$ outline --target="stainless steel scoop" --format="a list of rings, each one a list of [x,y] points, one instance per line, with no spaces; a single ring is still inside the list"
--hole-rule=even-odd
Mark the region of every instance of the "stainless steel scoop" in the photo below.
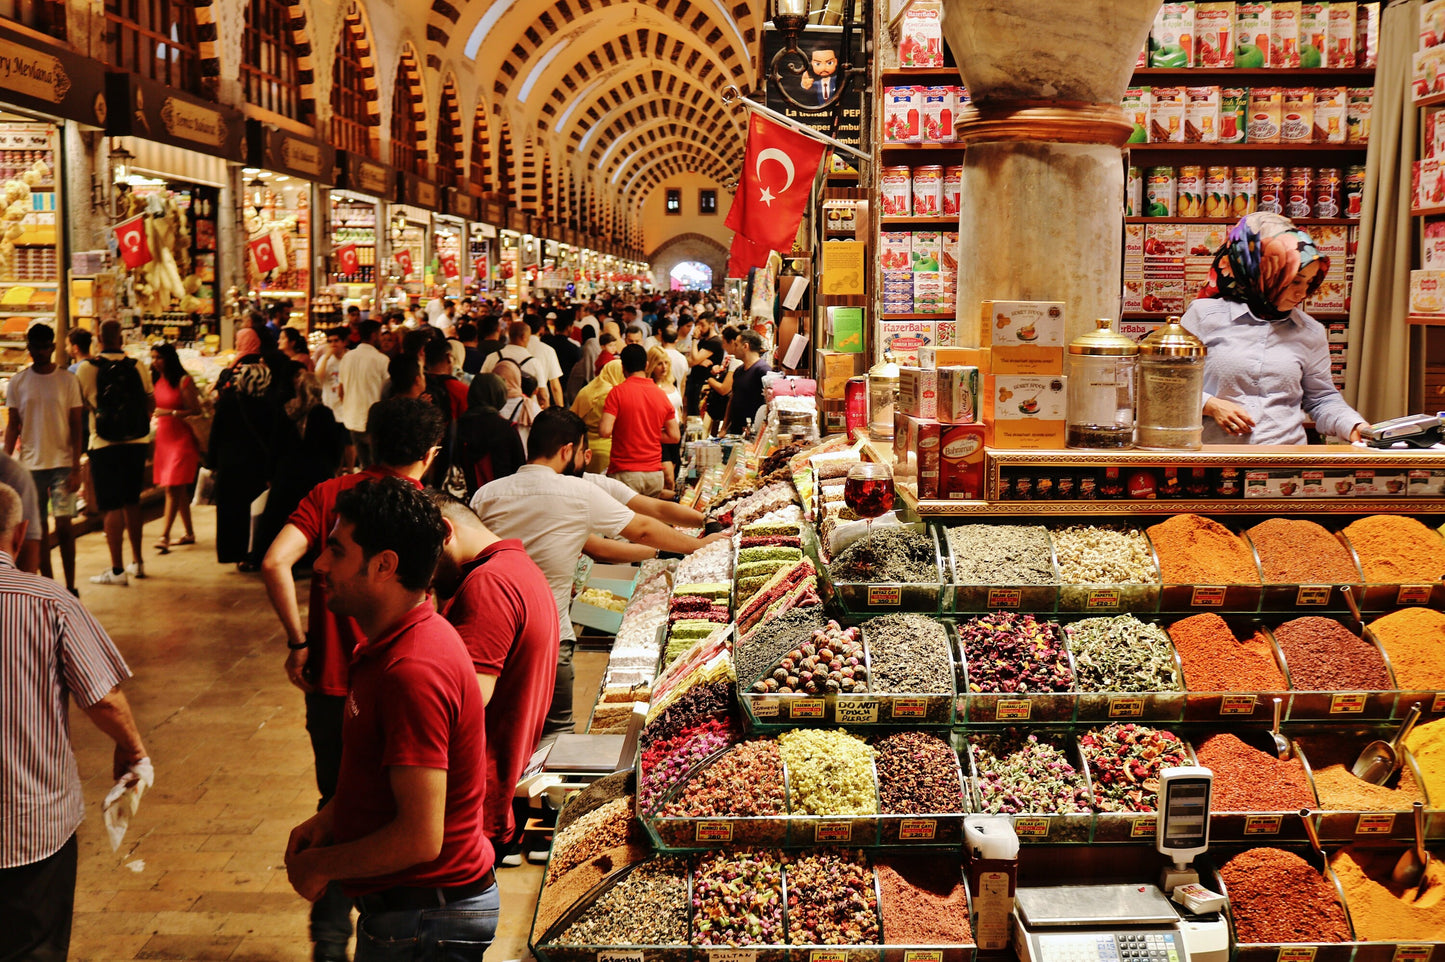
[[[1375,785],[1384,785],[1399,769],[1404,761],[1400,746],[1413,728],[1421,713],[1421,708],[1418,703],[1413,706],[1393,739],[1386,741],[1378,739],[1369,743],[1356,760],[1352,768],[1352,773],[1362,780]]]

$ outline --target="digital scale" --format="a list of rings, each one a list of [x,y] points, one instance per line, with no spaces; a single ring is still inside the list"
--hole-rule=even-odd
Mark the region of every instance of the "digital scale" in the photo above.
[[[1426,448],[1445,441],[1445,419],[1437,415],[1420,414],[1401,417],[1364,426],[1360,431],[1362,440],[1371,447],[1388,448],[1398,443],[1403,443],[1411,447]]]
[[[1015,898],[1014,921],[1015,948],[1021,962],[1228,962],[1230,945],[1227,921],[1217,910],[1195,915],[1181,910],[1164,892],[1188,885],[1192,902],[1204,894],[1203,904],[1221,908],[1223,899],[1197,887],[1197,875],[1188,866],[1188,861],[1208,849],[1209,813],[1212,773],[1203,767],[1169,768],[1160,772],[1160,810],[1156,822],[1156,848],[1175,862],[1163,872],[1163,886],[1141,883],[1018,887]]]

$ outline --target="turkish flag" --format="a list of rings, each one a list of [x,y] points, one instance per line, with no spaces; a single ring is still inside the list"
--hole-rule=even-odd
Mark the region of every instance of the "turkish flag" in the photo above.
[[[447,254],[440,257],[442,272],[448,278],[457,278],[460,274],[456,255],[452,254]]]
[[[791,251],[804,210],[808,205],[817,171],[828,150],[827,146],[810,137],[753,114],[749,123],[744,170],[725,222],[726,226],[754,243],[785,254]]]
[[[359,267],[359,258],[355,244],[347,244],[337,248],[335,255],[337,259],[340,274],[344,276],[350,276],[355,274]]]
[[[129,219],[114,227],[114,233],[119,251],[127,268],[134,269],[141,267],[153,260],[149,245],[144,221],[145,215],[141,214]]]
[[[280,264],[271,233],[266,234],[249,242],[249,248],[256,265],[257,271],[263,274],[276,269]]]
[[[474,276],[476,280],[481,281],[486,280],[487,276],[487,261],[485,257],[477,257],[473,264]]]
[[[413,272],[413,265],[411,255],[408,250],[401,250],[395,253],[396,264],[401,277],[407,277]]]
[[[751,268],[765,266],[772,250],[766,246],[754,243],[740,233],[735,233],[731,244],[726,277],[747,279]]]

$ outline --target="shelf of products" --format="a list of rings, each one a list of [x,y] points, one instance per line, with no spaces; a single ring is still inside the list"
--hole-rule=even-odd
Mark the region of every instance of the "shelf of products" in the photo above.
[[[311,220],[314,190],[311,184],[291,177],[249,167],[242,173],[246,180],[243,214],[248,238],[253,243],[263,238],[269,241],[270,258],[263,263],[254,248],[246,260],[246,282],[249,289],[270,302],[290,302],[288,322],[305,330],[309,327],[309,299],[311,292]]]
[[[1414,102],[1419,121],[1419,132],[1412,172],[1412,210],[1416,253],[1410,274],[1408,324],[1420,330],[1410,341],[1411,364],[1425,367],[1424,383],[1412,380],[1409,394],[1411,409],[1433,411],[1440,406],[1439,390],[1445,379],[1445,342],[1434,330],[1445,326],[1445,237],[1445,120],[1442,116],[1445,98],[1437,68],[1445,57],[1436,23],[1440,12],[1434,4],[1422,10],[1418,49],[1414,56],[1414,87],[1417,98]]]
[[[328,258],[328,286],[340,293],[340,311],[374,297],[378,281],[377,266],[377,231],[378,203],[371,198],[334,190],[330,192],[331,215],[329,227],[331,252]]]

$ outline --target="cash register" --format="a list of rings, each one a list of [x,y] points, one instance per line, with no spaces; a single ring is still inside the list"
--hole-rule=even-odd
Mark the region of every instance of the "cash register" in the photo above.
[[[1015,949],[1021,962],[1227,962],[1230,952],[1228,925],[1221,912],[1225,899],[1198,886],[1198,876],[1189,866],[1193,857],[1207,851],[1209,835],[1209,803],[1213,774],[1203,767],[1167,768],[1161,774],[1159,814],[1156,818],[1156,849],[1173,860],[1158,883],[1094,884],[1019,887],[1016,892],[1014,918]]]

